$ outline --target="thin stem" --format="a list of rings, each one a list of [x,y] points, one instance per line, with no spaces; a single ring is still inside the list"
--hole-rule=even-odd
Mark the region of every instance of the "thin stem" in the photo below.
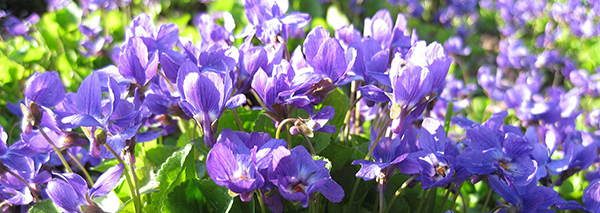
[[[257,101],[258,103],[263,109],[268,110],[268,109],[258,94],[254,89],[251,89],[250,91]]]
[[[92,187],[94,184],[94,182],[90,175],[83,165],[78,159],[78,158],[71,153],[67,150],[66,153],[69,157],[76,165],[79,168],[83,174],[89,186]],[[60,150],[55,145],[55,144],[52,140],[45,132],[42,127],[38,129],[40,132],[51,146],[54,148],[52,149],[57,148],[53,151]],[[61,163],[64,159],[66,164],[66,161],[63,155],[61,159],[62,152],[58,151],[57,153],[61,153],[59,154],[61,155],[57,154],[61,160]],[[69,169],[71,169],[70,166]]]
[[[341,139],[342,142],[345,143],[347,142],[349,137],[350,131],[350,125],[349,125],[352,115],[353,110],[358,102],[362,97],[362,96],[351,102],[351,104],[347,112],[346,112],[343,124],[343,133]]]
[[[280,139],[280,137],[281,131],[286,124],[290,122],[293,122],[297,120],[296,118],[287,118],[280,122],[277,128],[275,137],[276,139]]]
[[[487,192],[485,200],[483,206],[484,209],[487,209],[488,205],[492,195],[492,190],[490,189],[488,189],[488,192]]]
[[[136,171],[134,163],[131,163],[129,164],[130,168],[129,172],[130,172],[132,177],[132,181],[136,194],[138,201],[139,199],[140,207],[141,205],[141,195],[139,191],[138,183],[138,179],[139,180],[135,171]]]
[[[309,150],[312,154],[317,154],[315,149],[314,147],[307,136],[306,135],[302,133],[302,135],[304,138],[307,144],[307,146]]]
[[[53,150],[59,158],[64,167],[67,172],[71,173],[73,172],[71,168],[65,159],[61,152],[61,151],[53,142],[45,132],[43,129],[43,127],[40,127],[39,130],[42,135],[51,146]]]
[[[379,199],[378,197],[379,204],[378,211],[379,213],[383,213],[385,209],[385,197],[384,192],[385,188],[383,183],[378,183],[378,193]]]
[[[447,106],[445,118],[444,125],[445,133],[447,137],[450,127],[451,120],[453,113],[453,102],[450,100]]]
[[[461,193],[459,188],[458,194],[461,198],[462,202],[462,207],[463,207],[462,211],[465,212],[467,212],[468,205],[465,199],[463,193],[462,195],[462,191]]]
[[[449,197],[450,191],[449,189],[446,189],[446,194],[445,192],[444,199],[442,200],[443,202],[441,208],[443,211],[447,202],[445,201],[447,201]]]
[[[346,114],[344,121],[344,131],[343,138],[342,136],[344,142],[348,140],[350,132],[350,125],[349,125],[351,117],[353,113],[354,112],[353,107],[355,104],[356,95],[357,91],[357,83],[356,81],[352,81],[351,83],[350,94],[350,99],[349,99],[351,106],[349,106],[349,109]]]
[[[436,209],[435,208],[437,197],[437,189],[439,188],[435,188],[433,189],[432,200],[431,205],[426,206],[427,212],[431,212],[430,210]]]
[[[424,195],[423,193],[423,196],[425,197],[421,197],[421,200],[420,200],[418,208],[416,212],[422,212],[422,210],[424,206],[426,200],[428,200],[431,192],[431,190],[426,190]]]
[[[453,196],[451,209],[450,210],[454,211],[456,207],[456,202],[458,197],[458,193],[455,193]]]
[[[262,196],[262,193],[259,189],[257,192],[257,196],[256,196],[258,200],[261,211],[261,213],[267,213],[265,204]]]
[[[237,109],[231,109],[232,113],[233,116],[237,126],[240,131],[243,131],[244,129],[242,122],[237,112]]]
[[[360,179],[359,178],[355,178],[355,182],[354,182],[353,186],[349,199],[348,204],[349,202],[349,206],[351,209],[352,205],[353,201],[354,201],[355,195],[360,183]]]
[[[104,145],[106,149],[110,151],[115,157],[117,160],[123,167],[126,171],[125,178],[126,176],[126,181],[129,187],[132,198],[134,202],[134,206],[135,210],[136,213],[141,213],[141,201],[137,195],[137,194],[130,176],[128,170],[130,170],[125,163],[118,153],[107,144],[105,143]]]
[[[417,176],[412,176],[405,181],[403,183],[396,191],[393,196],[388,205],[386,212],[390,212],[393,205],[395,201],[408,186],[408,185],[412,183],[412,182],[416,177]]]
[[[69,157],[76,165],[82,172],[86,180],[87,181],[89,186],[92,187],[94,184],[94,182],[90,175],[83,165],[77,158],[76,156],[75,156],[71,153],[67,151],[68,152],[66,152]]]
[[[373,143],[369,148],[368,152],[363,159],[368,160],[374,151],[375,147],[377,146],[383,135],[387,129],[386,127],[390,125],[389,124],[391,121],[392,120],[388,120],[385,125],[382,126],[379,131],[375,141]]]
[[[369,159],[374,150],[374,149],[377,145],[386,128],[382,127],[380,130],[379,134],[378,134],[376,139],[369,149],[368,153],[365,155],[364,159],[367,160]],[[355,178],[355,180],[351,194],[349,200],[350,198],[349,202],[351,205],[353,201],[360,182],[360,180],[359,178]]]

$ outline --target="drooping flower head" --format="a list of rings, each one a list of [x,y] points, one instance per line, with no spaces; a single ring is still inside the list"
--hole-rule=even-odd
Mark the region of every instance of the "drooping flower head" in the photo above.
[[[260,189],[267,181],[266,172],[271,166],[273,150],[286,145],[285,141],[271,138],[267,133],[254,133],[236,132],[225,129],[218,138],[217,142],[210,151],[206,161],[208,174],[215,182],[218,185],[224,186],[233,192],[240,194],[241,201],[249,202],[255,190]]]
[[[97,180],[91,189],[89,189],[86,182],[82,177],[74,173],[54,174],[57,176],[48,183],[46,192],[52,201],[65,212],[80,212],[85,209],[100,209],[92,199],[96,197],[100,197],[104,196],[113,190],[118,184],[124,168],[120,165],[117,165],[104,172]]]
[[[301,203],[303,207],[307,207],[310,199],[317,192],[321,194],[330,201],[336,203],[341,201],[344,196],[344,192],[341,186],[334,181],[329,174],[329,172],[325,166],[326,162],[321,160],[314,160],[307,150],[302,146],[298,146],[290,150],[283,147],[276,149],[273,153],[273,163],[274,167],[269,179],[277,188],[282,197],[288,200]]]

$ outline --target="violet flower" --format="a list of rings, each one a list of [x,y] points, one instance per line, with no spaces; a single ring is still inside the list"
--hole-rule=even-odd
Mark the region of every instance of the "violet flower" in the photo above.
[[[361,165],[360,169],[356,174],[356,176],[361,178],[366,181],[369,180],[377,179],[377,181],[386,181],[397,169],[400,173],[407,174],[416,174],[421,170],[416,157],[410,154],[410,150],[406,147],[408,142],[415,139],[412,135],[409,135],[401,140],[398,137],[394,138],[382,137],[374,149],[373,154],[373,161],[361,160],[356,160],[351,163],[354,165]],[[371,145],[376,142],[375,141],[371,142]]]
[[[99,177],[91,189],[87,185],[84,179],[80,176],[74,173],[54,174],[57,176],[48,183],[46,192],[50,198],[62,211],[69,212],[80,212],[90,208],[100,210],[100,207],[97,206],[92,199],[98,197],[104,196],[112,191],[117,185],[123,172],[123,168],[121,165],[117,165],[108,169]]]
[[[214,180],[217,185],[224,186],[233,192],[240,194],[240,199],[245,202],[250,201],[255,190],[260,189],[266,182],[266,172],[271,166],[272,156],[272,152],[279,147],[285,147],[286,144],[284,140],[272,139],[267,133],[254,133],[236,132],[226,129],[224,129],[217,141],[208,154],[206,162],[208,175]]]
[[[511,184],[522,185],[526,185],[536,180],[537,167],[538,163],[533,157],[534,153],[535,142],[513,131],[510,126],[503,126],[502,122],[507,113],[500,113],[495,115],[483,125],[476,124],[471,127],[466,127],[466,138],[464,142],[467,146],[464,152],[459,155],[457,159],[459,164],[472,174],[485,175],[492,175],[496,174],[511,181]]]
[[[264,43],[271,43],[275,41],[277,36],[281,36],[285,40],[291,37],[295,37],[303,32],[302,28],[310,22],[310,16],[305,13],[293,12],[286,15],[289,6],[287,1],[263,0],[244,0],[245,13],[249,23],[247,28],[243,34],[247,35],[251,37],[254,35]]]
[[[584,193],[582,199],[583,203],[585,206],[586,210],[592,212],[596,212],[600,211],[600,179],[596,179],[596,180],[591,181],[587,188],[584,191]]]
[[[327,106],[320,111],[316,113],[311,113],[310,118],[305,120],[306,119],[300,119],[296,121],[294,125],[289,130],[291,135],[302,134],[310,138],[314,137],[314,132],[318,132],[333,133],[336,131],[335,126],[327,125],[328,121],[333,118],[335,112],[333,107]]]
[[[199,72],[196,70],[196,66],[188,62],[182,66],[182,70],[179,71],[178,84],[179,89],[182,95],[183,100],[182,105],[192,113],[193,117],[202,127],[204,131],[204,141],[210,148],[214,143],[213,130],[213,124],[221,115],[225,108],[235,108],[245,102],[245,96],[242,94],[231,97],[232,89],[232,80],[228,75],[209,71]]]
[[[325,161],[318,160],[314,160],[307,150],[302,146],[298,146],[289,151],[285,147],[280,147],[273,151],[273,163],[274,167],[268,178],[278,189],[283,198],[295,202],[300,202],[303,207],[307,207],[310,199],[314,193],[319,192],[330,201],[336,203],[341,202],[344,196],[343,188],[332,179],[325,165]]]

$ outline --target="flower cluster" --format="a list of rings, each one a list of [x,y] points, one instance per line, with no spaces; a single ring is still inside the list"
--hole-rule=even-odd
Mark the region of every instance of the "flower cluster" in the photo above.
[[[371,189],[360,188],[361,180],[377,187],[376,210],[383,212],[397,206],[393,203],[405,188],[418,188],[428,192],[419,210],[439,188],[460,198],[466,212],[470,202],[462,196],[463,186],[484,183],[488,194],[481,211],[491,208],[508,212],[544,212],[554,210],[600,211],[600,110],[597,99],[600,94],[600,73],[588,72],[589,64],[583,64],[561,49],[565,35],[585,39],[597,37],[599,3],[530,1],[518,0],[432,2],[432,9],[412,0],[389,2],[395,5],[404,5],[412,17],[380,8],[357,25],[318,26],[309,14],[297,11],[285,1],[265,0],[242,0],[246,22],[236,22],[230,12],[201,12],[189,20],[200,39],[190,39],[182,35],[185,29],[173,23],[155,24],[152,14],[136,15],[118,37],[109,26],[102,25],[101,14],[136,3],[128,1],[88,0],[81,2],[78,46],[76,50],[85,57],[104,59],[106,64],[82,77],[80,84],[63,84],[69,76],[60,71],[33,72],[24,83],[22,99],[6,106],[21,121],[14,125],[19,131],[0,129],[0,209],[9,211],[50,200],[62,212],[91,212],[108,211],[101,201],[109,196],[132,204],[134,211],[163,210],[166,199],[184,199],[210,200],[212,191],[225,190],[231,208],[234,198],[244,202],[257,200],[263,211],[283,212],[292,207],[324,210],[321,197],[350,209],[356,207],[358,191]],[[22,21],[0,11],[6,34],[35,40],[39,35],[28,37],[38,19],[35,14]],[[434,41],[413,24],[413,17],[429,21],[447,34],[443,43]],[[589,183],[580,195],[564,197],[555,190],[574,180]],[[481,19],[502,19],[500,28],[478,35],[486,26],[476,26]],[[76,6],[66,1],[49,1],[50,11]],[[355,14],[364,15],[360,1],[351,1],[346,7]],[[396,188],[399,178],[404,180],[390,202],[386,204],[386,193]],[[76,53],[63,50],[67,45],[60,44],[65,59]],[[159,165],[146,171],[147,160]],[[182,148],[171,156],[160,152]],[[492,196],[502,197],[495,203],[488,203]],[[327,210],[334,211],[337,206],[328,203]],[[188,190],[183,197],[175,190]],[[481,45],[475,46],[473,40],[480,39]],[[143,1],[154,6],[161,3]]]

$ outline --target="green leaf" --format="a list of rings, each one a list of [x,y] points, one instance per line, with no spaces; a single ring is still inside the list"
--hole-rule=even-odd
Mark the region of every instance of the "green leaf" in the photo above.
[[[326,98],[323,102],[323,106],[331,106],[334,108],[335,112],[333,119],[329,122],[330,124],[335,126],[338,132],[340,130],[339,129],[342,125],[344,121],[345,115],[348,112],[349,108],[349,98],[344,93],[341,89],[338,88],[330,92]]]
[[[153,193],[152,198],[156,198],[153,205],[146,206],[150,209],[162,209],[164,206],[164,201],[166,200],[166,196],[170,193],[177,184],[183,181],[184,177],[180,177],[185,174],[186,166],[186,160],[188,160],[188,156],[192,150],[193,146],[190,142],[180,150],[173,153],[161,166],[156,175],[156,180],[158,183],[157,192]]]
[[[51,200],[44,200],[35,204],[30,208],[28,212],[31,213],[58,213],[60,212],[58,209]]]
[[[104,160],[99,164],[91,168],[92,171],[103,172],[107,170],[107,169],[112,167],[118,164],[118,161],[115,159],[111,159],[107,160]]]
[[[332,162],[331,169],[333,171],[338,170],[342,168],[353,160],[363,158],[357,150],[351,147],[346,146],[339,143],[331,143],[327,148],[320,153],[320,155],[330,160],[331,164]]]
[[[229,195],[228,190],[215,184],[212,180],[208,179],[199,181],[198,187],[205,196],[208,205],[215,211],[212,212],[229,212],[232,206],[234,198]]]

